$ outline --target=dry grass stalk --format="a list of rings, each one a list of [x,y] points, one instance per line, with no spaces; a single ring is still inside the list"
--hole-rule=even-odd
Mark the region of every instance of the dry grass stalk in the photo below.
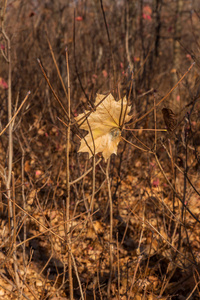
[[[111,290],[111,285],[113,273],[113,236],[113,204],[112,199],[111,186],[109,174],[110,168],[110,159],[109,157],[107,164],[106,171],[106,175],[108,190],[109,207],[110,209],[109,213],[110,217],[110,226],[109,243],[109,255],[110,271],[108,285],[107,289],[108,297],[109,299]]]
[[[6,31],[12,40],[12,92],[0,88],[1,108],[0,115],[1,147],[0,151],[1,189],[1,232],[0,265],[6,272],[0,272],[0,292],[12,299],[52,299],[56,297],[105,299],[126,297],[153,298],[159,297],[164,300],[180,293],[189,298],[199,296],[198,258],[199,241],[195,237],[199,231],[198,210],[199,185],[198,176],[198,145],[191,149],[193,131],[197,133],[199,109],[198,68],[187,77],[193,59],[183,58],[180,74],[184,74],[177,84],[170,90],[170,57],[160,34],[160,44],[148,29],[157,34],[155,23],[162,30],[161,1],[159,7],[130,4],[122,7],[120,3],[108,1],[101,15],[99,0],[90,6],[90,0],[76,5],[76,13],[65,1],[38,3],[37,10],[30,2],[25,7],[21,0],[12,3],[6,13],[13,16]],[[73,119],[79,112],[90,107],[87,117],[98,108],[92,103],[96,92],[108,93],[118,90],[119,99],[126,94],[133,107],[133,122],[124,128],[124,135],[116,157],[111,157],[109,171],[102,158],[88,160],[85,156],[77,155],[78,135],[83,138]],[[177,151],[161,139],[163,123],[160,105],[179,84],[180,103],[187,108],[187,122],[178,124],[177,129],[179,139],[182,125],[181,142],[177,141]],[[5,65],[1,63],[4,78],[9,81],[8,49],[6,40],[1,31],[0,49]],[[69,53],[75,52],[70,64],[70,91],[65,88],[63,77],[69,78],[65,71],[65,55],[64,46],[67,42]],[[34,66],[34,57],[41,57],[48,72],[40,65],[48,87]],[[32,102],[25,107],[28,94],[19,106],[20,97],[28,86],[33,91]],[[11,119],[7,120],[5,116],[8,111],[6,99],[13,96],[17,99],[11,110]],[[9,177],[5,175],[6,165],[10,165],[12,155],[13,180],[7,185]],[[55,121],[64,112],[66,119],[66,131]],[[110,206],[110,225],[105,217],[105,208]],[[156,10],[156,17],[150,12],[147,19],[143,9]],[[131,78],[127,71],[127,64],[133,68],[135,76]],[[43,40],[43,34],[50,27],[49,41]],[[51,101],[50,88],[60,107]],[[108,36],[102,34],[101,26],[104,22]],[[8,146],[13,149],[14,155],[5,154]],[[165,68],[166,82],[163,87],[164,76],[159,72]],[[126,29],[127,21],[132,22],[132,16],[134,25]],[[65,199],[64,217],[60,210]],[[70,107],[59,99],[67,99]],[[175,285],[175,279],[178,275],[181,280]],[[31,190],[37,195],[30,199]],[[151,45],[155,45],[156,58]],[[190,21],[195,22],[193,12]],[[137,248],[141,257],[138,262]],[[75,22],[77,44],[75,45]],[[192,263],[194,272],[189,271]],[[189,277],[190,288],[186,286]],[[18,22],[13,26],[14,17]],[[74,17],[74,37],[73,33],[73,13]],[[67,173],[64,167],[67,160]],[[5,7],[1,10],[5,16]],[[49,60],[48,46],[51,53]],[[188,72],[183,72],[190,65]],[[47,14],[52,11],[50,19]],[[97,209],[92,215],[93,208]]]
[[[71,114],[70,110],[71,110],[70,90],[70,78],[69,69],[68,52],[66,48],[66,58],[67,70],[67,74],[68,82],[67,80],[68,92],[68,111],[69,125],[67,129],[66,144],[67,142],[66,149],[66,168],[67,188],[66,208],[66,216],[65,214],[66,221],[70,221],[70,174],[69,157],[70,137],[70,132],[71,128],[70,123]],[[69,244],[71,243],[71,239],[70,234],[71,227],[69,222],[67,222],[66,225],[65,236],[66,234],[66,240],[68,244],[67,246],[68,256],[68,271],[69,281],[70,295],[70,299],[72,300],[74,299],[73,286],[72,267],[71,254],[69,250]]]

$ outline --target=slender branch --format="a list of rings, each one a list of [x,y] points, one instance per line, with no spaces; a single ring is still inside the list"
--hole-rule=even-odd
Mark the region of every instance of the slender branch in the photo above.
[[[161,100],[155,105],[156,107],[160,105],[173,91],[181,82],[190,71],[194,65],[195,63],[195,62],[191,64],[191,65],[185,73],[176,84]],[[129,124],[129,125],[134,124],[140,121],[146,117],[148,115],[154,110],[154,107],[152,107],[149,111],[139,118]]]
[[[130,142],[126,139],[123,137],[121,137],[124,141],[133,146],[145,152],[152,152],[149,150],[147,150],[140,147]]]
[[[87,100],[90,103],[92,110],[94,106],[93,104],[90,100],[82,84],[82,82],[78,71],[76,57],[76,36],[75,32],[76,34],[75,23],[75,10],[74,13],[74,17],[73,32],[73,51],[75,66],[75,70],[80,86]]]
[[[69,159],[70,139],[70,128],[71,130],[70,121],[70,111],[71,107],[70,102],[70,86],[69,67],[69,63],[68,52],[66,48],[66,59],[67,71],[67,75],[68,81],[67,79],[68,93],[68,111],[69,125],[67,128],[67,132],[66,159],[66,169],[67,175],[66,173],[67,179],[66,177],[67,183],[67,190],[66,209],[66,215],[65,217],[67,221],[70,219],[70,212],[69,214],[70,208],[70,183],[69,179],[70,174]],[[71,250],[70,252],[68,248],[68,273],[69,279],[70,296],[70,300],[74,300],[73,291],[73,286],[72,267],[72,260],[71,262],[72,257]],[[68,247],[71,241],[71,238],[69,233],[71,225],[68,221],[66,224],[66,238],[68,243]]]
[[[112,45],[109,32],[107,23],[104,9],[103,5],[103,1],[101,0],[100,0],[102,13],[103,14],[104,22],[106,29],[106,31],[108,39],[110,52],[112,60],[113,67],[113,71],[114,85],[116,84],[116,74],[115,65],[114,56],[113,52]]]
[[[154,154],[156,159],[156,161],[163,175],[171,188],[174,192],[176,196],[182,204],[184,207],[195,220],[199,223],[200,223],[200,220],[192,213],[190,209],[186,206],[181,197],[176,191],[171,183],[167,177],[164,171],[156,154]]]
[[[109,173],[110,162],[110,158],[109,157],[107,164],[106,172],[106,176],[108,187],[109,204],[110,208],[110,235],[109,239],[110,249],[110,272],[108,284],[107,289],[107,295],[109,300],[110,298],[111,284],[112,280],[113,268],[113,205],[112,200],[111,187]]]
[[[13,261],[15,276],[16,285],[18,290],[18,296],[20,292],[19,287],[20,289],[20,284],[18,272],[17,258],[16,243],[16,236],[17,238],[16,231],[17,227],[16,218],[15,207],[16,209],[15,202],[15,181],[14,174],[12,171],[12,190],[13,206],[12,211],[13,209]]]
[[[13,249],[12,256],[13,254],[13,262],[14,270],[16,285],[18,292],[19,297],[19,289],[20,285],[19,278],[17,271],[18,267],[17,268],[16,249],[16,226],[15,203],[15,189],[14,176],[12,171],[13,157],[13,128],[12,119],[13,121],[12,114],[12,72],[11,49],[11,43],[9,38],[5,31],[4,26],[4,21],[6,9],[7,1],[5,1],[3,9],[3,13],[1,17],[1,24],[2,22],[1,32],[7,43],[7,57],[3,56],[8,64],[8,97],[7,101],[8,109],[8,124],[3,132],[8,128],[8,170],[6,180],[7,197],[8,203],[8,218],[10,218],[10,242],[11,240],[10,248]],[[14,200],[12,206],[11,200],[11,196]],[[11,186],[12,187],[12,197],[11,195]]]
[[[68,98],[68,94],[64,83],[59,69],[58,66],[57,62],[56,61],[55,57],[51,44],[49,40],[48,35],[47,36],[47,40],[49,47],[52,57],[54,64],[56,68],[57,73],[59,77],[60,81],[62,85],[62,87],[64,91],[66,98]]]
[[[76,216],[76,217],[69,219],[71,220],[61,222],[57,225],[43,231],[19,243],[18,243],[16,247],[19,247],[23,245],[27,242],[40,236],[45,234],[46,233],[51,232],[53,234],[55,233],[51,230],[58,228],[59,226],[68,222],[72,222],[70,221],[75,220],[78,218],[82,217],[83,215],[88,213],[88,211],[87,211],[79,215]],[[33,216],[29,215],[29,217],[34,219],[36,222],[36,220]],[[28,213],[23,210],[26,215]],[[65,240],[61,238],[63,242]],[[21,230],[18,230],[18,234],[19,232]],[[59,238],[60,238],[60,236],[56,236]],[[97,211],[94,212],[94,213],[95,214]],[[46,228],[48,227],[43,227]]]
[[[70,119],[68,113],[64,107],[62,103],[56,94],[47,76],[40,60],[41,59],[37,59],[38,63],[40,67],[44,77],[52,92],[55,98],[58,102],[66,115],[68,119],[69,121]]]
[[[142,256],[139,256],[136,267],[134,272],[134,276],[133,277],[130,289],[129,294],[128,300],[130,300],[131,299],[132,291],[136,278],[136,273],[137,275],[138,268],[142,259]]]
[[[31,92],[29,91],[19,107],[14,115],[10,120],[3,130],[0,132],[0,136],[3,134],[10,125],[11,124],[12,127],[13,125],[11,123],[13,122],[20,111],[22,107],[27,100]]]
[[[93,167],[92,167],[89,169],[82,175],[73,181],[70,182],[70,185],[72,185],[76,183],[82,179],[89,173],[93,170]],[[95,167],[96,166],[101,162],[102,158],[101,158],[95,163]]]

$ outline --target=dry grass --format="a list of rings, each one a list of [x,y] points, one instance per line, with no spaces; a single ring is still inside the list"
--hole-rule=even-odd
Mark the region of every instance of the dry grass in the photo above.
[[[0,299],[173,299],[200,299],[199,276],[200,223],[199,219],[200,187],[199,175],[200,149],[199,63],[198,59],[199,45],[200,14],[198,1],[194,1],[191,9],[189,1],[184,1],[184,10],[181,15],[182,31],[180,42],[180,66],[175,71],[173,57],[175,34],[176,7],[174,3],[160,2],[158,7],[153,7],[152,0],[145,4],[138,0],[134,5],[127,1],[39,1],[26,2],[17,0],[2,4],[1,22],[0,49],[0,100],[1,106],[0,133],[0,213],[1,217],[0,238]],[[100,154],[89,160],[87,154],[77,154],[81,139],[85,135],[77,126],[74,117],[86,110],[93,110],[96,92],[107,94],[111,91],[117,100],[126,94],[132,107],[133,120],[123,129],[123,138],[118,147],[118,156],[113,155],[107,164]],[[165,128],[162,112],[163,107],[172,109],[177,119],[175,132],[158,131]]]

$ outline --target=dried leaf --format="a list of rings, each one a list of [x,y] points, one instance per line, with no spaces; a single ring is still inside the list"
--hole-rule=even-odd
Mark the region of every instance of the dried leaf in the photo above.
[[[127,108],[127,101],[125,97],[117,102],[110,93],[105,99],[105,95],[97,94],[96,101],[95,100],[96,111],[92,112],[87,118],[88,111],[76,117],[76,120],[80,126],[81,129],[88,131],[86,137],[81,140],[80,148],[78,152],[89,152],[89,158],[97,153],[101,152],[105,160],[109,158],[112,153],[117,154],[117,147],[120,141],[121,137],[121,127],[124,120],[124,123],[128,122],[131,118],[128,114],[131,108],[129,105]],[[102,101],[102,103],[98,103]]]
[[[168,108],[163,108],[162,110],[164,121],[168,131],[171,132],[176,128],[177,122],[177,118],[176,114],[174,114],[172,110]]]
[[[6,90],[4,89],[8,89],[8,85],[6,81],[1,77],[0,78],[0,88]]]

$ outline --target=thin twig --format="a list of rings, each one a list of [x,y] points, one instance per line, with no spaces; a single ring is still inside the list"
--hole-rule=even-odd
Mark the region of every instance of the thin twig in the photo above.
[[[91,212],[93,212],[94,201],[95,191],[95,169],[96,171],[95,165],[96,167],[95,162],[95,153],[96,155],[95,148],[95,143],[92,130],[88,120],[88,118],[86,119],[88,126],[89,130],[89,134],[90,134],[92,139],[93,147],[94,150],[92,154],[93,154],[92,161],[93,165],[92,163],[92,195],[91,199],[90,208]]]
[[[46,74],[41,62],[39,58],[37,60],[42,72],[44,77],[52,92],[55,98],[63,110],[68,119],[69,121],[70,119],[68,113],[64,107],[62,103],[56,94]]]
[[[104,9],[103,5],[103,1],[101,0],[100,1],[101,5],[101,9],[103,16],[104,22],[106,29],[107,37],[108,39],[110,52],[112,60],[113,67],[113,71],[114,85],[116,84],[116,75],[115,64],[113,50],[111,41],[109,32],[107,23]]]
[[[86,171],[86,172],[76,179],[70,182],[70,185],[72,185],[76,183],[82,179],[93,170],[93,167],[91,167],[91,168]],[[100,158],[95,164],[96,167],[102,160],[102,158]]]
[[[38,224],[44,228],[46,230],[50,232],[61,240],[65,242],[65,239],[63,238],[59,235],[54,232],[53,232],[51,228],[48,228],[42,223],[33,216],[31,215],[25,210],[21,207],[15,202],[15,206],[25,213],[27,215],[32,219]],[[10,200],[13,204],[13,200],[11,199]],[[21,244],[20,242],[20,245],[24,243],[23,241]]]
[[[106,176],[108,187],[109,204],[110,208],[110,234],[109,238],[110,250],[110,271],[108,283],[107,290],[107,296],[109,300],[110,298],[111,286],[113,270],[113,205],[112,200],[111,187],[109,173],[110,162],[110,158],[109,158],[107,163],[106,172]]]
[[[152,131],[156,132],[154,131],[159,132],[167,132],[167,130],[165,129],[158,129],[144,128],[146,129],[142,128],[133,128],[135,129],[127,128],[123,128],[123,130],[132,131]]]
[[[157,141],[157,120],[156,111],[156,107],[155,96],[154,99],[154,119],[155,133],[154,142],[155,144],[154,149],[156,153]]]
[[[156,105],[156,107],[160,105],[173,91],[181,82],[190,71],[194,65],[195,63],[195,62],[191,64],[191,65],[185,73],[175,85]],[[154,110],[154,107],[152,107],[149,111],[139,118],[134,121],[128,124],[130,125],[134,124],[140,121],[146,117],[148,115]]]
[[[66,155],[66,174],[67,188],[66,207],[66,213],[65,217],[67,221],[70,219],[70,172],[69,159],[70,139],[70,131],[71,127],[69,126],[67,128]],[[68,270],[69,282],[70,296],[70,300],[74,300],[73,291],[73,287],[72,268],[72,261],[71,263],[72,254],[68,252]],[[68,93],[68,112],[69,124],[70,125],[70,111],[71,107],[70,102],[70,86],[69,67],[69,63],[68,52],[66,48],[66,59],[67,71],[67,75],[68,81],[67,79]],[[69,247],[69,245],[71,241],[71,237],[69,233],[71,225],[68,221],[66,224],[66,232],[65,230],[66,235],[66,239],[68,243],[67,247]]]
[[[18,297],[19,295],[19,285],[20,287],[19,277],[17,273],[17,269],[16,248],[16,227],[15,202],[15,187],[14,176],[12,172],[13,156],[13,126],[12,121],[14,120],[12,117],[12,72],[11,49],[11,43],[9,38],[5,31],[4,26],[4,21],[6,9],[7,1],[5,1],[3,11],[1,22],[2,26],[1,29],[2,34],[5,39],[7,43],[7,58],[6,60],[8,64],[8,125],[4,128],[3,133],[8,126],[9,133],[8,131],[8,171],[6,181],[7,196],[8,204],[8,216],[10,219],[10,239],[11,243],[10,248],[13,248],[13,263],[14,267],[15,275],[16,286],[18,291]],[[11,185],[12,187],[13,205],[11,205]]]
[[[28,96],[29,96],[31,92],[29,91],[24,99],[16,112],[5,127],[1,132],[0,135],[1,136],[6,130],[10,125],[13,126],[13,124],[10,124],[13,122],[20,111],[22,107],[28,98]]]
[[[135,283],[137,271],[141,261],[142,257],[143,256],[139,256],[136,267],[134,273],[134,274],[131,285],[130,289],[129,294],[128,300],[132,299],[131,298],[131,294],[133,287],[134,283]]]
[[[83,300],[85,299],[83,293],[82,287],[80,279],[78,272],[78,271],[75,259],[73,254],[72,253],[70,246],[69,245],[69,249],[70,255],[72,259],[73,264],[75,272],[79,286],[80,291],[81,295],[81,299]]]
[[[56,68],[57,73],[59,77],[60,81],[62,85],[62,87],[64,91],[66,98],[66,99],[68,98],[68,94],[64,83],[59,69],[58,66],[57,62],[56,61],[54,53],[50,42],[46,31],[47,39],[47,40],[49,47],[53,60],[54,64]]]
[[[18,243],[16,247],[18,247],[24,244],[29,241],[38,237],[45,234],[46,233],[51,232],[53,235],[53,231],[51,231],[57,228],[63,224],[68,223],[66,222],[71,222],[71,221],[76,219],[88,213],[88,211],[85,212],[75,217],[70,219],[71,220],[61,222],[57,225],[52,227],[49,229],[47,229],[31,237],[26,239],[26,240],[19,243]],[[94,213],[95,214],[97,211],[94,212]],[[63,239],[62,241],[64,241]],[[19,233],[19,230],[18,231]]]
[[[190,210],[185,204],[182,199],[180,195],[178,194],[169,180],[166,175],[162,167],[158,158],[156,154],[154,154],[156,159],[156,161],[162,173],[169,185],[176,195],[176,196],[182,204],[184,207],[197,222],[200,223],[200,221]]]
[[[17,260],[16,247],[16,232],[17,226],[16,221],[16,217],[15,194],[15,181],[14,174],[12,171],[12,189],[13,207],[12,209],[13,213],[13,245],[13,261],[15,276],[15,280],[18,292],[18,296],[20,292],[19,288],[20,286],[19,276],[18,275],[17,269],[18,270]]]
[[[77,66],[76,53],[76,37],[75,20],[75,9],[74,11],[74,16],[73,33],[73,51],[75,66],[75,71],[81,88],[87,100],[90,104],[92,111],[94,106],[93,104],[90,100],[82,84],[82,83],[78,70]]]
[[[134,144],[127,140],[123,137],[121,137],[124,141],[133,146],[145,152],[153,153],[149,150],[145,149],[144,149]]]
[[[119,252],[119,242],[118,231],[117,234],[117,273],[118,277],[117,275],[118,279],[117,277],[118,287],[118,300],[120,300],[120,267]]]

